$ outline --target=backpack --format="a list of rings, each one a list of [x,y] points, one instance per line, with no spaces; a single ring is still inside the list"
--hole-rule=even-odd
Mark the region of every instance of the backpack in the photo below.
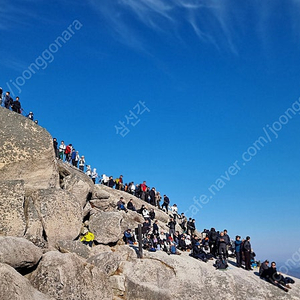
[[[224,259],[222,259],[218,258],[215,263],[215,264],[216,269],[226,269],[228,266],[227,261]]]

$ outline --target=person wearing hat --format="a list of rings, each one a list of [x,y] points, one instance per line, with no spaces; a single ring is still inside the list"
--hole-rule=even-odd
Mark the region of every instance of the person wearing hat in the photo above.
[[[83,154],[79,160],[79,169],[82,171],[84,171],[85,160],[85,156],[84,158]]]
[[[94,234],[90,232],[89,231],[87,228],[84,228],[82,233],[83,235],[82,239],[81,237],[81,242],[83,242],[83,244],[90,246],[88,247],[92,247],[92,246],[94,239]]]
[[[34,116],[33,112],[30,111],[28,115],[26,115],[26,117],[33,121],[34,120]]]

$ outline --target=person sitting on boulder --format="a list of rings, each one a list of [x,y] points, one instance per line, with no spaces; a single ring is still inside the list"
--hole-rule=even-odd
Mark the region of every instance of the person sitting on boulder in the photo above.
[[[263,278],[261,279],[265,278],[266,274],[266,272],[265,271],[269,269],[269,262],[270,261],[266,260],[260,265],[259,270],[259,274],[260,278]]]
[[[150,224],[148,219],[145,219],[145,222],[143,223],[142,230],[142,234],[145,236],[150,231],[151,227],[150,228],[151,224]]]
[[[133,201],[131,198],[127,204],[127,209],[129,210],[136,211],[136,209],[133,203]]]
[[[90,232],[89,231],[86,227],[83,231],[83,237],[81,238],[81,242],[83,242],[83,244],[88,245],[89,247],[93,247],[92,246],[94,239],[94,234]]]
[[[143,212],[142,210],[142,214],[145,220],[148,219],[150,224],[151,221],[148,209],[146,208],[148,207],[144,207]]]
[[[191,256],[197,259],[199,259],[205,262],[207,262],[207,259],[205,253],[202,251],[201,246],[199,242],[196,242],[193,248]]]
[[[140,214],[142,214],[143,211],[145,207],[145,205],[142,205],[140,209],[139,209],[136,211]]]
[[[153,247],[153,242],[151,238],[151,235],[149,234],[148,233],[145,239],[144,237],[143,244],[143,249],[148,250],[155,247]]]
[[[123,201],[123,197],[120,197],[120,199],[117,203],[117,206],[118,210],[124,210],[127,214],[128,211],[125,206],[125,202]]]
[[[159,235],[159,233],[158,220],[154,220],[156,221],[153,223],[153,234],[158,235]]]
[[[127,229],[124,233],[123,239],[126,245],[127,244],[133,244],[135,241],[134,235],[132,234],[131,229]]]
[[[184,251],[188,250],[187,249],[187,246],[185,241],[185,237],[186,236],[182,235],[180,241],[179,239],[178,249]]]
[[[155,218],[155,212],[153,208],[151,208],[149,214],[151,220],[154,220]]]
[[[276,263],[274,262],[272,262],[270,267],[268,269],[263,272],[262,277],[265,277],[267,280],[269,282],[288,293],[288,289],[286,288],[292,288],[285,282],[284,278],[281,273],[277,272],[276,267]]]

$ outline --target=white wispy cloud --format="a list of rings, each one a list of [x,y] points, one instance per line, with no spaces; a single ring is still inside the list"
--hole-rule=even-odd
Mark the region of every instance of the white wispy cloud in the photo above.
[[[266,1],[256,0],[245,2],[230,0],[132,0],[107,1],[87,0],[90,5],[101,14],[114,32],[117,39],[127,45],[141,49],[147,48],[146,42],[139,27],[142,26],[149,29],[158,34],[166,35],[183,40],[188,26],[194,33],[199,38],[200,42],[210,43],[216,47],[219,51],[228,51],[236,55],[239,55],[239,39],[246,37],[246,31],[249,30],[249,23],[248,16],[251,15],[258,21],[250,29],[257,33],[263,45],[267,43],[266,38],[270,29],[270,24],[268,24],[270,13],[278,8],[276,1]],[[300,0],[291,0],[285,4],[290,8],[293,27],[299,29],[299,22]]]
[[[171,34],[177,38],[181,39],[185,32],[177,33],[183,31],[184,26],[189,25],[199,39],[203,42],[211,43],[218,48],[224,48],[222,44],[226,43],[225,47],[234,53],[238,53],[233,41],[235,32],[234,32],[230,17],[230,8],[227,8],[225,1],[213,0],[208,1],[192,0],[172,0],[168,1],[160,0],[126,0],[99,2],[95,0],[88,0],[88,3],[103,16],[117,36],[116,37],[122,42],[134,47],[145,48],[143,37],[136,28],[136,21],[139,25],[157,32],[161,34]],[[220,39],[220,30],[224,36]]]

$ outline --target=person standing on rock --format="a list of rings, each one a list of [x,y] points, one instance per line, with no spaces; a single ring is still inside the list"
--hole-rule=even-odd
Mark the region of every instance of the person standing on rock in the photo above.
[[[65,143],[63,142],[65,141],[61,141],[61,143],[59,147],[59,160],[60,158],[63,162],[64,158],[64,154],[66,147]]]
[[[162,205],[162,210],[165,210],[163,209],[165,206],[166,211],[165,211],[168,215],[168,207],[170,202],[169,198],[165,195],[164,196],[164,201]]]
[[[236,236],[235,245],[236,262],[236,265],[239,269],[241,266],[242,258],[242,254],[241,247],[242,241],[240,240],[241,238],[240,236]]]
[[[65,151],[65,157],[67,162],[69,163],[71,162],[71,158],[72,148],[73,150],[72,144],[70,144],[66,146]]]
[[[226,244],[226,258],[228,258],[228,252],[230,245],[230,238],[228,234],[227,235],[227,231],[228,230],[224,229],[224,237]]]
[[[245,241],[244,242],[243,248],[245,259],[245,270],[252,270],[250,262],[251,249],[250,238],[251,237],[247,236]]]
[[[171,216],[170,220],[167,225],[169,228],[169,235],[172,236],[173,240],[174,239],[175,231],[176,222]]]
[[[88,245],[89,247],[93,247],[92,246],[94,239],[94,234],[90,232],[89,231],[87,228],[83,231],[83,237],[81,238],[81,242],[83,242],[83,244]]]
[[[85,166],[87,167],[85,174],[91,178],[92,173],[91,166],[89,165]]]
[[[13,111],[17,113],[21,114],[21,105],[19,99],[19,97],[17,96],[15,101],[13,101],[11,106]]]
[[[84,171],[85,160],[85,156],[84,158],[83,154],[79,160],[79,170]]]
[[[93,170],[91,176],[94,183],[95,185],[96,182],[97,177],[98,179],[98,174],[95,167],[94,169],[93,167]]]
[[[58,143],[56,138],[53,138],[53,145],[56,158],[58,158],[59,157],[58,152]]]
[[[8,109],[10,109],[13,102],[13,100],[10,95],[10,93],[11,92],[7,91],[5,96],[4,99],[4,107]]]
[[[218,238],[217,243],[218,247],[218,251],[219,255],[223,257],[225,260],[226,256],[226,240],[224,236],[224,232],[221,232],[219,237]]]

